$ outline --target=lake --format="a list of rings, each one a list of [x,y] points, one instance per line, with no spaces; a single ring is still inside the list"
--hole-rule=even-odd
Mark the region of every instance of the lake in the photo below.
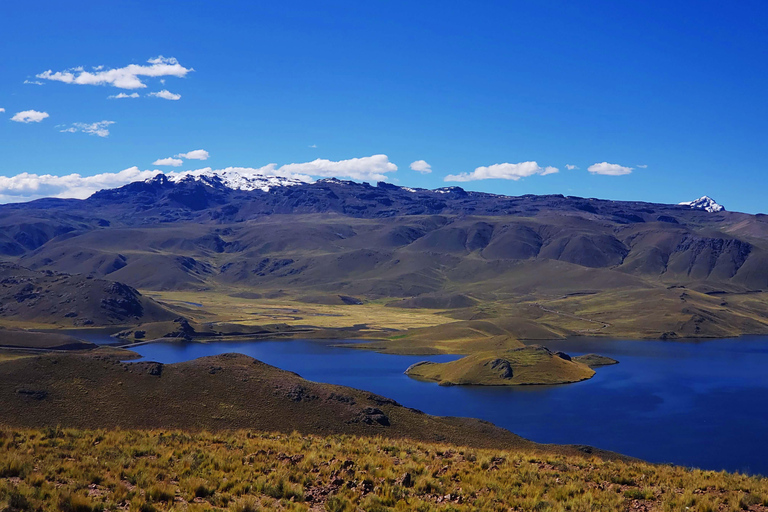
[[[160,342],[134,347],[145,360],[173,363],[226,352],[243,353],[280,368],[296,372],[306,379],[363,389],[395,399],[404,405],[436,415],[476,417],[487,420],[529,439],[544,443],[587,444],[656,462],[664,462],[709,469],[768,475],[768,336],[694,342],[576,339],[545,343],[548,347],[575,355],[593,352],[619,359],[620,364],[597,369],[596,377],[584,382],[560,386],[492,387],[444,387],[411,379],[402,373],[409,365],[422,360],[441,362],[453,360],[458,356],[400,356],[332,346],[340,341],[249,341],[205,343],[181,342]]]

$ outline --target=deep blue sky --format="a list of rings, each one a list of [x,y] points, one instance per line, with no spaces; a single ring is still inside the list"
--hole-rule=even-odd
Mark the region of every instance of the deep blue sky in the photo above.
[[[610,1],[363,2],[147,1],[2,1],[0,9],[0,145],[0,176],[12,177],[22,172],[53,175],[112,173],[128,168],[176,170],[299,163],[321,158],[335,161],[384,153],[398,168],[388,179],[401,185],[433,188],[448,185],[507,194],[548,193],[675,203],[708,194],[731,210],[766,213],[768,142],[768,30],[768,5],[763,1],[618,2]],[[77,85],[35,78],[39,73],[79,67],[143,65],[159,55],[175,58],[182,67],[195,69],[183,77],[145,78],[146,89],[122,89],[106,85]],[[558,173],[514,180],[490,179],[456,183],[443,181],[447,174],[471,173],[476,167],[527,161],[558,168]],[[188,160],[179,168],[152,166],[153,161],[198,148],[210,152],[207,162]],[[111,121],[109,137],[60,131],[104,120]],[[602,162],[633,168],[630,174],[615,176],[591,174],[587,167]],[[11,122],[16,113],[29,110],[49,113],[41,122]],[[415,160],[427,160],[433,172],[423,175],[408,168]],[[177,102],[145,96],[163,89],[182,96]],[[138,99],[106,99],[121,92],[141,94]]]

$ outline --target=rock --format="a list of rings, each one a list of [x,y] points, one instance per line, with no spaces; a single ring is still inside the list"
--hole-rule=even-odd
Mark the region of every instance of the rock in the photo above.
[[[566,353],[559,351],[554,354],[562,359],[570,361],[572,360],[571,356]]]
[[[147,372],[149,375],[161,377],[164,365],[161,363],[153,363],[148,366]]]
[[[401,486],[409,488],[413,486],[413,479],[410,473],[406,472],[407,473],[404,473],[400,479],[398,479],[396,483]]]
[[[295,384],[292,388],[288,390],[287,395],[291,400],[295,402],[308,401],[316,400],[318,397],[314,395],[306,388],[299,384]]]
[[[504,379],[509,379],[513,377],[513,370],[511,365],[509,361],[501,358],[497,358],[487,363],[493,370],[496,370],[499,376]]]
[[[380,409],[373,407],[365,407],[359,414],[356,420],[369,425],[373,425],[376,424],[384,426],[389,426],[390,424],[389,418]]]
[[[48,392],[45,390],[39,390],[22,388],[17,390],[16,393],[21,396],[24,397],[36,400],[43,400],[48,397]]]

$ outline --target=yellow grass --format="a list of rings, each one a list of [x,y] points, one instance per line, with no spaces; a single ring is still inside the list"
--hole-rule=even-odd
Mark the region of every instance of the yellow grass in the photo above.
[[[599,459],[591,456],[563,456],[524,451],[484,450],[400,440],[343,436],[324,437],[246,432],[215,434],[174,431],[84,431],[51,429],[41,430],[0,430],[0,510],[75,510],[86,512],[105,510],[227,510],[241,512],[255,510],[332,511],[506,511],[513,510],[584,511],[648,510],[653,511],[712,511],[765,510],[768,503],[768,480],[743,475]]]
[[[360,324],[366,324],[372,329],[396,329],[401,330],[436,325],[453,321],[442,314],[443,310],[420,310],[386,307],[384,302],[374,301],[359,305],[329,305],[304,303],[290,298],[268,299],[247,299],[230,297],[239,290],[230,289],[225,292],[181,292],[173,291],[165,292],[145,291],[141,293],[174,307],[183,307],[185,316],[200,322],[212,321],[236,323],[246,325],[261,325],[275,323],[284,323],[290,325],[309,325],[325,328],[347,327]],[[202,304],[202,307],[190,306],[189,302]]]

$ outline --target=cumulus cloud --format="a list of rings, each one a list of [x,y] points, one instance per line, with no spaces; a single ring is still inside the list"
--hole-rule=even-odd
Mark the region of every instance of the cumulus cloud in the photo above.
[[[99,122],[91,123],[73,123],[70,127],[60,130],[61,132],[72,133],[80,132],[101,137],[105,137],[109,136],[109,126],[116,123],[113,121],[104,120]]]
[[[148,65],[140,65],[132,64],[121,68],[109,69],[104,69],[100,67],[94,68],[93,72],[85,71],[83,67],[78,67],[56,72],[49,70],[35,76],[40,79],[63,82],[68,84],[89,85],[107,85],[122,89],[132,89],[147,88],[146,84],[142,81],[142,77],[162,77],[167,76],[184,77],[194,69],[184,67],[174,58],[167,58],[160,56],[147,61]]]
[[[46,197],[84,199],[99,190],[119,187],[134,181],[149,179],[161,171],[141,171],[135,166],[116,173],[105,173],[92,176],[82,176],[78,174],[72,174],[63,176],[43,175],[24,173],[11,177],[0,177],[0,202],[21,202]]]
[[[596,163],[588,167],[588,171],[593,174],[601,175],[616,176],[626,175],[632,172],[633,168],[605,162],[600,163]]]
[[[121,93],[114,95],[112,95],[108,96],[108,99],[118,99],[135,98],[139,98],[139,94],[137,93],[126,94],[121,92]]]
[[[496,164],[489,166],[478,167],[471,173],[462,173],[455,175],[449,175],[444,178],[445,181],[463,182],[488,179],[506,179],[516,181],[523,178],[535,175],[547,175],[559,172],[557,168],[549,166],[543,168],[534,161],[528,161],[517,163],[506,163]]]
[[[163,98],[161,99],[171,100],[175,101],[180,99],[182,95],[173,93],[167,90],[160,90],[162,91],[148,93],[147,96],[152,97]]]
[[[182,153],[175,155],[178,158],[182,158],[196,160],[207,160],[209,157],[209,153],[205,150],[200,149],[196,150],[190,151],[186,153]]]
[[[367,157],[336,161],[332,161],[325,159],[317,159],[310,162],[289,164],[279,167],[277,171],[291,175],[329,177],[344,177],[364,181],[382,181],[387,179],[386,173],[397,171],[397,166],[389,161],[387,155],[380,154]]]
[[[40,175],[24,173],[11,177],[0,177],[0,202],[19,202],[45,197],[68,198],[85,198],[99,190],[119,187],[132,182],[151,178],[163,172],[159,170],[141,170],[135,166],[116,173],[104,173],[93,176],[84,177],[78,174],[71,174],[66,176]],[[386,155],[372,155],[374,156],[337,161],[319,159],[305,163],[295,163],[279,166],[273,163],[258,168],[246,167],[229,167],[213,171],[210,167],[190,171],[165,173],[170,177],[182,175],[198,175],[213,172],[219,173],[233,171],[243,175],[259,175],[276,176],[296,179],[306,182],[313,182],[313,177],[333,177],[357,179],[365,181],[382,180],[387,178],[385,173],[397,171],[397,166],[391,163]],[[152,165],[161,165],[158,160]]]
[[[640,164],[635,167],[637,167],[643,169],[647,168],[649,166],[647,165],[640,165]]]
[[[427,174],[432,172],[431,165],[426,162],[427,161],[422,160],[418,160],[410,163],[410,169],[423,174]]]
[[[0,113],[4,113],[5,112],[5,108],[0,108]]]
[[[567,170],[572,170],[579,169],[579,167],[575,165],[570,164],[566,164],[565,166]]]
[[[17,112],[11,119],[12,121],[24,123],[40,122],[44,119],[49,117],[49,114],[46,112],[41,112],[33,110],[26,110],[28,111]]]
[[[159,159],[153,162],[152,165],[165,166],[170,166],[177,167],[182,165],[183,161],[180,159],[170,157],[168,158]]]

